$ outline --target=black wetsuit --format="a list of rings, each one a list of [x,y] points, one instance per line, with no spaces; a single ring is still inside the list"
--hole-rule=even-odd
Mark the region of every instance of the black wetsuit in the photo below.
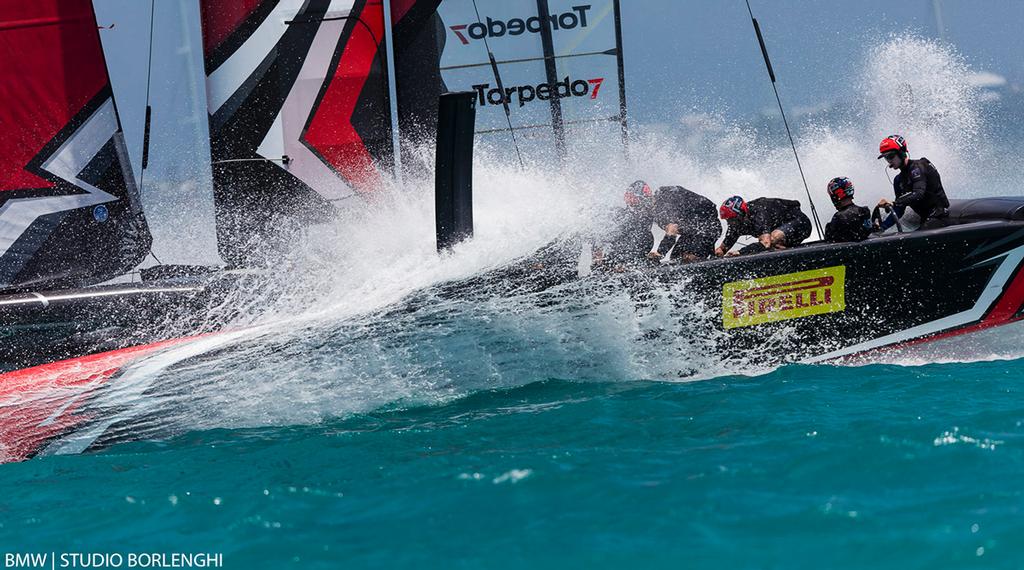
[[[653,215],[643,207],[625,207],[616,211],[614,217],[616,224],[603,240],[607,246],[606,262],[610,264],[635,264],[647,260],[647,255],[652,249],[654,245],[654,239],[651,229],[653,222]]]
[[[893,181],[895,196],[894,205],[901,208],[910,207],[920,216],[922,226],[930,218],[944,218],[948,216],[949,201],[944,191],[939,173],[926,157],[908,161],[900,170]]]
[[[677,224],[679,228],[679,237],[665,235],[658,247],[658,253],[664,255],[672,250],[674,258],[680,258],[685,254],[691,254],[700,259],[707,259],[713,256],[716,243],[721,234],[721,223],[719,222],[717,208],[713,202],[707,198],[680,186],[666,186],[658,189],[655,195],[655,221],[663,229],[669,224]]]
[[[747,202],[749,212],[744,217],[730,220],[725,238],[721,246],[724,251],[729,251],[741,236],[760,237],[777,229],[782,231],[786,237],[784,245],[790,247],[797,245],[810,236],[811,226],[809,218],[801,211],[799,201],[774,198],[759,198]]]
[[[825,240],[831,242],[854,242],[866,240],[872,229],[871,214],[868,208],[854,205],[852,202],[839,208],[825,228]]]

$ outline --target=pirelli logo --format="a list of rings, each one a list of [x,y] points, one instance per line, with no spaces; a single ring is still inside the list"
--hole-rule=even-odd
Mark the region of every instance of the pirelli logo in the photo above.
[[[845,265],[794,273],[764,278],[726,283],[723,288],[723,324],[726,329],[730,329],[841,311],[845,310]]]

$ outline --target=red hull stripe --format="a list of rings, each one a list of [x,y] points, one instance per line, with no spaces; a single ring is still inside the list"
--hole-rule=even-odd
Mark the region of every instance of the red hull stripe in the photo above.
[[[91,419],[90,415],[78,412],[86,397],[113,377],[124,367],[159,350],[200,337],[184,337],[56,362],[0,374],[0,463],[25,460],[39,452],[49,440]]]

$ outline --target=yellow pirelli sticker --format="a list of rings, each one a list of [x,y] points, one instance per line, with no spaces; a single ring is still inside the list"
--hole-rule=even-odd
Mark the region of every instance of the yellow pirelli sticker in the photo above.
[[[841,311],[845,310],[845,265],[744,281],[726,283],[723,288],[723,324],[726,329],[730,329]]]

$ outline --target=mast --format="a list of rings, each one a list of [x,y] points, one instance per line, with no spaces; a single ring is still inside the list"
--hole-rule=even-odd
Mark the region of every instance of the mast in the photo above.
[[[537,0],[537,9],[540,20],[544,24],[540,26],[540,32],[545,73],[548,85],[556,85],[558,80],[551,25],[551,18],[548,0]],[[560,97],[550,97],[550,106],[555,148],[560,160],[564,160],[566,152],[564,127]]]
[[[391,0],[383,0],[384,6],[383,10],[385,35],[387,71],[388,97],[391,125],[392,148],[394,173],[400,184],[402,180],[402,168],[400,140],[395,62],[394,36],[392,20]]]
[[[621,21],[621,13],[620,0],[613,0],[614,18],[616,46],[616,57],[619,87],[619,119],[621,131],[621,136],[624,154],[628,160],[629,155],[629,135],[627,117],[627,105],[625,81],[625,71],[623,51],[623,41]]]

